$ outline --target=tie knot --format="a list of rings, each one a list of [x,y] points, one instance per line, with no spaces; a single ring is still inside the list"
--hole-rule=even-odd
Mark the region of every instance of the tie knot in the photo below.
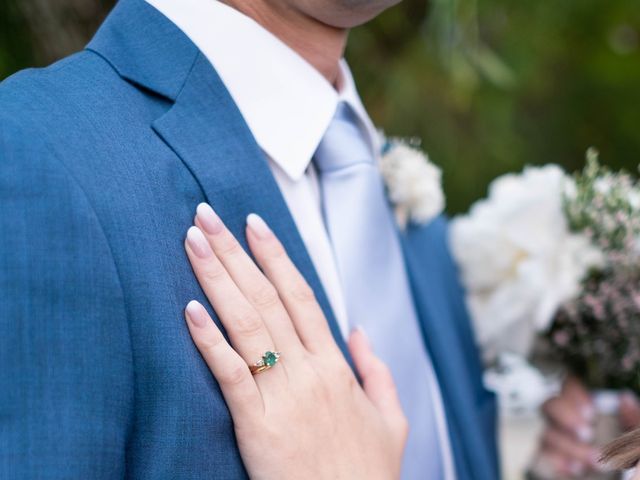
[[[359,163],[373,164],[374,160],[363,126],[350,106],[343,102],[340,102],[332,119],[314,155],[314,162],[319,171],[323,173],[343,169]]]

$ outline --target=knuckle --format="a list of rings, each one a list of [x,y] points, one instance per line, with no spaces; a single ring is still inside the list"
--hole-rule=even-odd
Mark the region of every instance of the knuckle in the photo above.
[[[393,383],[393,378],[392,373],[388,365],[381,360],[376,358],[375,364],[375,368],[377,369],[379,376],[385,380],[385,381]]]
[[[279,260],[287,258],[287,254],[282,244],[277,241],[272,241],[269,245],[265,252],[267,257],[272,259]]]
[[[234,319],[234,323],[236,331],[245,336],[253,336],[258,334],[261,330],[263,325],[261,317],[253,309],[248,309],[244,311],[237,313]]]
[[[225,257],[233,257],[238,255],[243,252],[243,251],[240,245],[233,237],[229,236],[222,240],[217,250],[218,255]]]
[[[314,291],[311,288],[306,282],[302,282],[291,289],[291,294],[292,298],[301,303],[309,304],[310,303],[315,303],[316,299]]]
[[[207,266],[203,273],[203,282],[210,284],[214,284],[218,283],[226,277],[227,273],[223,266],[219,263],[216,262]]]
[[[247,378],[247,374],[248,370],[246,366],[238,364],[231,368],[226,372],[225,377],[222,381],[227,385],[232,385],[230,386],[241,384]]]
[[[269,283],[265,283],[258,288],[250,295],[250,302],[257,307],[262,308],[273,307],[278,303],[279,299],[277,292],[273,286]]]
[[[383,385],[387,390],[394,391],[396,390],[395,384],[392,373],[388,365],[378,358],[373,358],[370,369],[368,373],[370,378],[375,379],[376,383]]]
[[[214,337],[210,337],[208,336],[204,338],[194,338],[195,343],[198,348],[203,354],[207,354],[208,356],[215,357],[224,341],[222,338]]]

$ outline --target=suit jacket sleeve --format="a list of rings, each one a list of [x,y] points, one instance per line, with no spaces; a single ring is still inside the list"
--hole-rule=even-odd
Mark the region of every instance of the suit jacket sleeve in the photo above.
[[[80,478],[103,479],[124,477],[125,446],[133,409],[133,364],[123,292],[106,236],[86,196],[34,126],[20,125],[0,114],[0,478]]]

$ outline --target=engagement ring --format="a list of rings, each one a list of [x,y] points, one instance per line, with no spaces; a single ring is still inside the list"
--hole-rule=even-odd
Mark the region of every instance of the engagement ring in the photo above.
[[[262,357],[261,360],[249,366],[250,372],[254,375],[261,373],[271,368],[277,364],[281,354],[278,352],[266,351]]]

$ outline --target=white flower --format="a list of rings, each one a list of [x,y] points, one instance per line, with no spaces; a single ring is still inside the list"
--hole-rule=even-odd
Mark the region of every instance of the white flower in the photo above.
[[[503,413],[509,416],[516,417],[528,416],[537,414],[539,407],[548,399],[558,393],[560,381],[553,377],[545,377],[540,370],[529,363],[526,358],[516,354],[504,352],[497,360],[496,365],[486,370],[483,377],[484,383],[487,388],[498,395],[498,404]]]
[[[398,140],[389,140],[386,145],[386,150],[380,158],[380,169],[385,182],[389,198],[394,207],[397,222],[401,228],[405,228],[408,222],[413,222],[417,224],[425,224],[437,216],[444,210],[445,200],[441,184],[441,170],[431,162],[425,153],[411,146],[406,142]]]
[[[594,183],[594,187],[595,191],[603,195],[606,195],[610,193],[614,186],[614,181],[611,177],[607,175],[596,179]]]
[[[566,185],[572,181],[558,166],[550,165],[539,168],[528,168],[520,175],[511,174],[500,177],[491,184],[488,198],[475,203],[468,215],[455,219],[452,225],[450,241],[454,255],[459,265],[468,296],[468,302],[484,357],[488,362],[504,351],[528,354],[536,335],[547,328],[561,304],[573,298],[579,293],[582,280],[590,268],[602,264],[602,255],[585,236],[572,234],[569,230],[563,209],[563,192],[572,189]]]

